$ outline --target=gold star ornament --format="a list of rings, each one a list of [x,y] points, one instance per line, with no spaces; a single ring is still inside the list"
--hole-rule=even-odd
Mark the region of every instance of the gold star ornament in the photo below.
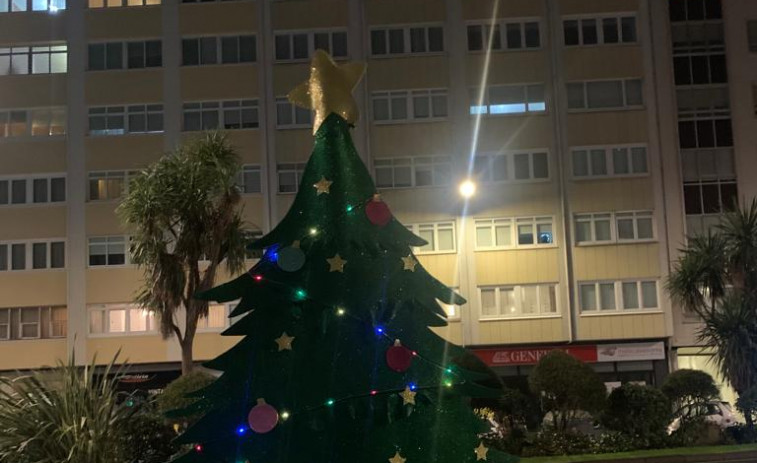
[[[476,459],[477,461],[482,460],[487,460],[487,454],[489,449],[488,448],[484,446],[483,442],[481,442],[477,448],[473,450],[476,454]]]
[[[352,95],[352,91],[363,76],[366,64],[355,62],[337,65],[329,54],[319,49],[314,52],[310,66],[310,76],[308,80],[302,83],[289,93],[288,98],[290,102],[298,106],[311,109],[316,113],[313,123],[313,134],[315,134],[322,123],[330,113],[335,113],[351,124],[355,123],[359,116],[357,105]]]
[[[402,257],[401,259],[403,263],[403,270],[408,270],[412,272],[414,272],[416,265],[417,267],[418,261],[411,255],[410,255],[406,257]]]
[[[329,272],[344,272],[344,267],[347,262],[345,259],[341,258],[341,256],[337,253],[334,257],[325,259],[329,265]]]
[[[412,391],[408,385],[403,392],[399,393],[403,400],[403,405],[405,405],[410,404],[415,405],[415,400],[416,392]]]
[[[320,196],[322,194],[330,194],[330,187],[333,182],[328,180],[322,176],[320,180],[312,186],[316,189],[317,196]]]
[[[292,343],[296,337],[289,336],[286,332],[283,332],[281,336],[275,339],[275,341],[278,346],[278,351],[280,352],[286,350],[292,350]]]
[[[406,459],[407,458],[403,458],[400,454],[398,450],[395,455],[391,458],[387,460],[391,463],[405,463]]]

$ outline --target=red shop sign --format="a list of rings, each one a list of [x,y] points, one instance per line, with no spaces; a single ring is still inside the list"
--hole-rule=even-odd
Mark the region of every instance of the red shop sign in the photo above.
[[[597,345],[581,345],[579,346],[560,346],[546,347],[524,348],[509,348],[477,349],[472,351],[476,355],[489,366],[524,365],[529,365],[536,364],[545,355],[549,352],[555,350],[561,350],[584,362],[597,362]]]

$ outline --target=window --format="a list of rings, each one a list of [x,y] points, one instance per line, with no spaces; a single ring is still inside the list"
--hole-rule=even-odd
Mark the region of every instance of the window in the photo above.
[[[426,157],[419,157],[384,159],[374,159],[374,169],[377,188],[396,188],[434,186],[445,186],[451,184],[451,159],[447,156],[430,156]]]
[[[6,308],[0,309],[0,340],[44,339],[65,337],[67,333],[67,311],[65,307],[23,307],[21,308]]]
[[[632,310],[658,310],[657,280],[642,280],[640,281],[617,281],[595,282],[580,282],[578,294],[582,313],[620,312]]]
[[[60,10],[65,10],[66,6],[66,0],[0,0],[0,13],[15,12],[38,11],[45,11],[56,12]],[[2,338],[1,333],[0,338]]]
[[[426,223],[407,225],[408,229],[425,240],[427,244],[423,246],[414,248],[414,254],[421,254],[446,253],[455,252],[456,248],[455,241],[455,222],[440,222],[438,223]]]
[[[637,40],[636,17],[632,15],[623,15],[625,16],[599,17],[567,19],[563,21],[564,39],[564,44],[567,46],[604,44],[635,43]]]
[[[55,73],[67,73],[67,45],[40,45],[33,46],[0,47],[0,75],[48,74]]]
[[[59,202],[65,202],[65,177],[59,176],[54,177],[45,177],[25,179],[11,178],[4,179],[0,177],[0,207],[4,205],[30,204],[31,203],[37,204]]]
[[[476,236],[476,250],[505,249],[515,248],[552,246],[555,242],[553,221],[553,217],[521,217],[517,218],[507,218],[479,219],[475,220]]]
[[[156,133],[163,132],[163,104],[151,104],[149,105],[133,105],[126,107],[122,106],[96,107],[89,109],[89,135],[122,135],[128,133]]]
[[[757,52],[757,20],[748,20],[747,23],[747,33],[749,52]]]
[[[224,304],[209,304],[208,309],[208,316],[200,318],[197,326],[198,330],[212,330],[225,329],[229,324],[228,311],[228,306]]]
[[[372,93],[373,115],[373,122],[441,120],[446,119],[448,112],[446,89],[415,90],[384,92],[376,92]]]
[[[0,243],[0,271],[15,270],[21,270],[65,268],[65,243],[62,241],[30,241],[28,242],[22,242]]]
[[[611,146],[607,147],[572,148],[572,166],[573,177],[577,179],[583,178],[645,175],[648,174],[648,167],[647,150],[645,146]]]
[[[214,130],[219,128],[230,129],[243,129],[259,127],[258,100],[234,100],[232,101],[204,102],[184,103],[183,108],[184,131]]]
[[[534,181],[545,180],[549,178],[549,161],[547,152],[536,152],[530,153],[484,154],[477,154],[474,160],[474,173],[479,181],[485,183],[493,182],[528,181]]]
[[[128,192],[128,188],[131,181],[134,177],[138,175],[138,171],[101,171],[99,172],[90,172],[88,176],[89,181],[88,196],[88,201],[94,201],[111,200],[120,198]]]
[[[156,318],[153,312],[134,305],[124,304],[105,304],[101,305],[94,305],[89,307],[89,333],[93,335],[104,335],[111,334],[124,335],[157,332],[158,326]]]
[[[737,184],[735,179],[728,180],[705,180],[690,182],[684,181],[684,195],[685,211],[687,215],[721,214],[722,213],[735,210],[738,204],[738,199]]]
[[[107,237],[89,237],[88,246],[89,266],[117,266],[124,265],[128,263],[126,248],[127,239],[123,236],[111,236]]]
[[[679,146],[683,149],[700,148],[733,147],[733,140],[731,120],[729,117],[721,118],[713,118],[709,117],[703,118],[689,117],[685,118],[681,117],[678,122],[679,142]]]
[[[101,8],[120,7],[129,6],[127,7],[137,6],[141,6],[160,5],[162,0],[88,0],[88,7],[94,9]]]
[[[277,128],[310,128],[312,124],[312,111],[309,109],[300,107],[293,104],[285,97],[278,97],[276,100],[276,109],[277,117],[276,124]]]
[[[88,45],[88,69],[92,71],[105,70],[136,69],[162,66],[162,40],[149,40],[148,41],[93,43]]]
[[[347,36],[347,32],[343,30],[337,30],[333,31],[325,30],[318,30],[316,31],[306,31],[276,32],[274,40],[275,46],[275,59],[279,62],[292,62],[308,60],[316,49],[321,49],[330,53],[333,58],[346,58],[348,55]]]
[[[724,52],[716,53],[700,53],[674,56],[673,62],[675,85],[679,86],[715,84],[728,82],[727,74],[726,57]]]
[[[183,66],[202,65],[229,64],[256,62],[256,37],[252,35],[237,36],[208,37],[188,38],[182,40],[182,62]]]
[[[669,4],[670,22],[689,21],[716,20],[722,18],[721,4],[721,0],[670,0]]]
[[[540,28],[540,24],[537,20],[527,21],[516,21],[498,22],[492,27],[491,22],[473,23],[467,25],[467,42],[469,51],[487,51],[491,42],[491,50],[498,50],[538,49],[541,45]]]
[[[581,214],[575,216],[575,226],[576,244],[594,243],[611,242],[613,238],[611,229],[612,213],[598,213],[596,214]]]
[[[625,80],[614,80],[579,82],[567,83],[568,109],[614,109],[638,107],[643,106],[642,89],[642,79],[627,79]]]
[[[654,239],[653,219],[653,215],[651,211],[643,211],[641,212],[621,212],[615,213],[616,228],[617,234],[617,238],[619,242],[634,241],[642,241]]]
[[[285,164],[277,164],[278,188],[278,193],[296,193],[300,184],[306,163],[289,163]]]
[[[261,167],[257,165],[244,165],[239,175],[237,183],[241,192],[245,194],[257,193],[261,193],[262,189],[261,180]]]
[[[554,316],[558,314],[557,291],[557,284],[535,284],[533,285],[501,286],[491,287],[479,287],[481,310],[480,315],[481,319],[510,318],[544,316]]]
[[[546,112],[546,106],[544,84],[532,84],[530,85],[506,85],[490,86],[485,89],[482,99],[478,88],[470,91],[470,114],[474,115],[481,114],[500,115],[539,112]]]
[[[613,212],[585,214],[575,214],[575,228],[576,244],[582,245],[621,242],[637,242],[650,241],[655,239],[653,211],[630,211],[626,212]]]
[[[440,53],[444,51],[444,36],[443,25],[417,25],[392,28],[373,28],[370,33],[371,47],[371,55],[378,56],[413,54]]]
[[[66,132],[66,108],[61,108],[54,107],[50,108],[0,110],[0,138],[6,137],[43,136],[53,136],[64,135]]]

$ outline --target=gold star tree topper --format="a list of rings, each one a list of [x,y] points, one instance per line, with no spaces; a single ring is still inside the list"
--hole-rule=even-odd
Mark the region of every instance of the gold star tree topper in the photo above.
[[[359,114],[356,103],[352,95],[352,91],[360,80],[365,70],[365,63],[354,62],[338,65],[328,53],[319,49],[314,52],[310,66],[310,76],[308,80],[300,84],[288,94],[289,101],[298,106],[311,109],[315,112],[313,127],[314,134],[328,115],[333,112],[345,119],[348,123],[353,124],[357,121]]]
[[[393,457],[387,460],[391,463],[405,463],[406,459],[402,457],[399,451],[397,451]]]

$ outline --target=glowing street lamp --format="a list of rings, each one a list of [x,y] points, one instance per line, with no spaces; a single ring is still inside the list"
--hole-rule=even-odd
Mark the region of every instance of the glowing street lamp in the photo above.
[[[459,191],[460,195],[467,199],[475,195],[476,191],[476,183],[468,179],[464,181],[459,185]]]

